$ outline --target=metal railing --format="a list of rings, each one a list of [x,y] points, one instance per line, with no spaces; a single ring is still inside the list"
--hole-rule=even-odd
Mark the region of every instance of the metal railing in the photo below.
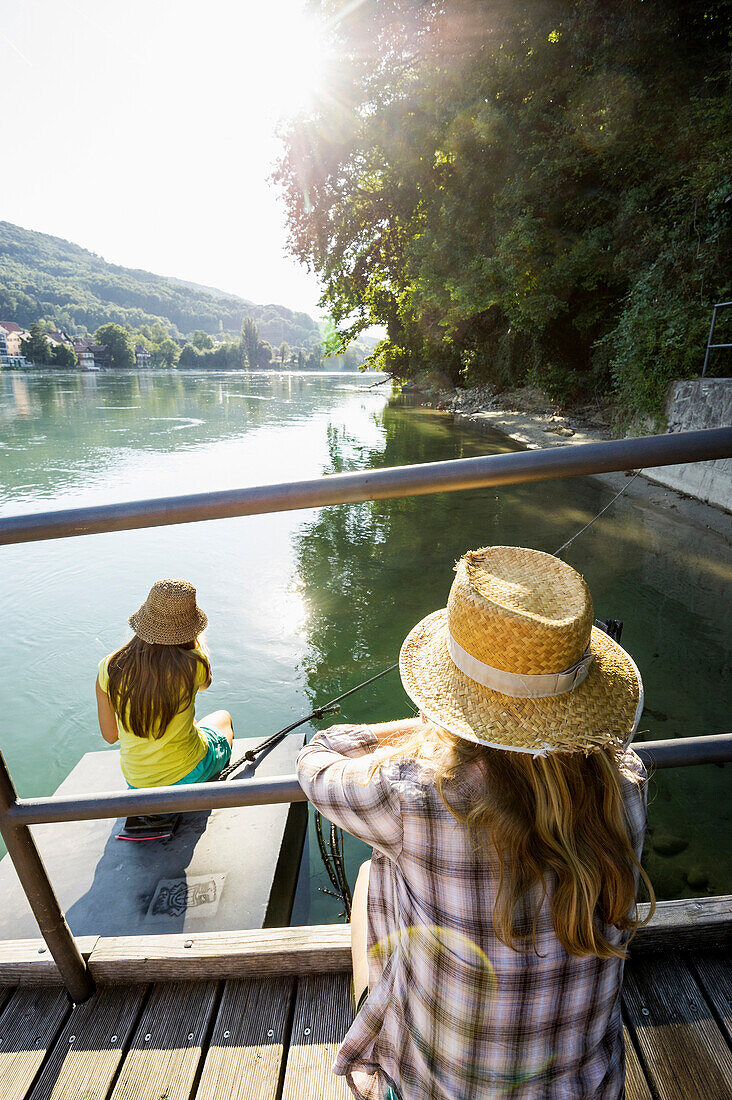
[[[732,427],[711,430],[514,453],[330,476],[315,480],[222,492],[70,510],[0,519],[0,545],[304,508],[474,488],[732,457]],[[72,1000],[82,1002],[94,993],[94,982],[63,915],[29,828],[31,824],[112,817],[301,801],[307,800],[295,776],[244,780],[81,796],[19,799],[4,759],[0,752],[0,830],[31,908]],[[657,768],[732,761],[732,733],[641,743],[635,747],[646,764]]]

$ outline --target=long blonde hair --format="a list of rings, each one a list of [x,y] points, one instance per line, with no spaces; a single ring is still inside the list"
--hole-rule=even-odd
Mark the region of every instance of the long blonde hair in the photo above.
[[[210,676],[210,663],[202,652],[193,652],[199,645],[198,639],[179,645],[168,645],[148,643],[136,636],[110,656],[108,667],[108,692],[112,707],[132,733],[141,738],[159,738],[178,712],[190,705],[194,695],[194,687],[198,666],[203,665]]]
[[[627,949],[612,942],[601,928],[607,924],[633,936],[640,923],[636,903],[637,876],[641,878],[650,896],[649,920],[655,908],[654,890],[633,849],[622,793],[623,777],[637,781],[634,775],[620,771],[619,754],[607,747],[591,754],[563,753],[539,757],[474,744],[429,724],[403,742],[378,754],[380,761],[390,757],[421,760],[431,768],[440,797],[453,816],[468,828],[476,846],[491,846],[498,855],[499,873],[493,920],[496,937],[513,950],[536,949],[536,926],[547,889],[547,874],[554,876],[551,912],[555,934],[566,951],[574,956],[627,957]],[[456,785],[467,766],[478,760],[485,777],[484,790],[468,796],[462,788],[459,809],[451,799]],[[539,886],[542,896],[532,913],[529,900]]]

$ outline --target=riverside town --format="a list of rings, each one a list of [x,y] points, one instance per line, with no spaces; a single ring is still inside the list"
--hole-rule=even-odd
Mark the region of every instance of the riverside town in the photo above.
[[[4,629],[0,777],[0,1100],[728,1100],[732,1095],[732,266],[730,0],[582,0],[272,0],[263,4],[6,0],[2,23],[3,95],[16,171],[4,173],[0,234],[0,603]]]

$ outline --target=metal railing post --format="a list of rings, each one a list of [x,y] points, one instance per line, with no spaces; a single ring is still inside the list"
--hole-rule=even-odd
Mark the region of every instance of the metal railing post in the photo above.
[[[0,751],[0,829],[10,857],[43,937],[55,962],[73,1003],[85,1002],[95,991],[95,984],[70,930],[52,887],[40,854],[28,827],[14,822],[6,813],[16,804],[17,794],[4,758]]]

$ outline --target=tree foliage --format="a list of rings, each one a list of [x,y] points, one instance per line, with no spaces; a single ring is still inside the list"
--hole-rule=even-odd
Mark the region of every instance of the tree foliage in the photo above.
[[[107,347],[110,354],[110,366],[114,369],[129,369],[135,366],[135,352],[130,334],[119,325],[110,323],[100,327],[95,334],[95,339],[98,343]]]
[[[63,368],[75,368],[78,364],[78,358],[73,348],[66,344],[59,344],[53,350],[53,365]]]
[[[243,365],[248,365],[253,370],[258,364],[259,332],[256,323],[252,317],[246,317],[242,323],[241,334],[241,357]]]
[[[29,338],[21,340],[21,352],[29,362],[38,365],[49,365],[52,361],[52,348],[45,334],[45,326],[42,321],[34,321],[29,328]]]
[[[333,316],[335,344],[343,348],[369,324],[383,324],[387,334],[371,360],[401,379],[435,366],[455,382],[534,380],[558,398],[612,392],[625,408],[659,413],[669,379],[699,372],[712,303],[730,296],[732,181],[730,173],[729,0],[573,0],[366,0],[356,7],[325,0],[338,56],[338,78],[318,107],[289,125],[278,175],[287,203],[291,248],[323,280],[323,304]]]

